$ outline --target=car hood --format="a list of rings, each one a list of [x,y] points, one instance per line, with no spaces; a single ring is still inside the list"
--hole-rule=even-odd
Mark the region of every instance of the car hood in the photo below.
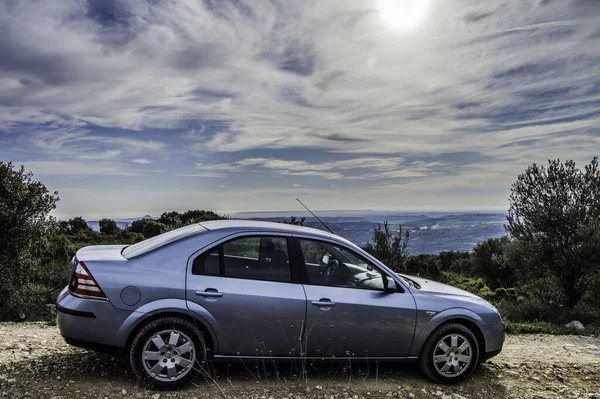
[[[469,298],[474,298],[481,299],[481,298],[467,291],[445,284],[441,283],[428,279],[421,278],[403,274],[399,274],[400,276],[404,276],[420,285],[419,292],[423,293],[427,293],[436,295],[453,296],[459,296]]]

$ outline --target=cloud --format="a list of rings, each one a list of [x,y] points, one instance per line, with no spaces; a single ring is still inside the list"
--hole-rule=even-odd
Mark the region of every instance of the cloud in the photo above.
[[[275,173],[292,176],[308,176],[317,177],[329,180],[340,179],[390,179],[427,176],[428,172],[442,165],[442,162],[431,162],[427,163],[420,161],[407,162],[401,157],[363,157],[343,160],[316,163],[312,163],[302,160],[289,160],[270,158],[245,158],[232,163],[208,164],[197,163],[196,168],[204,170],[218,170],[224,172],[238,172],[252,169],[256,171],[258,167],[263,170],[271,170]],[[348,174],[348,171],[355,171],[359,170],[359,174]]]
[[[24,164],[28,171],[32,171],[37,176],[73,176],[77,177],[92,176],[141,176],[140,172],[130,170],[117,166],[100,162],[82,162],[60,161],[23,161],[16,164]]]
[[[110,151],[105,151],[101,153],[95,154],[87,154],[75,156],[80,160],[102,160],[114,158],[120,155],[123,152],[120,150],[108,150]]]
[[[338,180],[351,182],[356,188],[368,187],[371,179],[391,190],[402,190],[397,184],[471,185],[474,180],[483,191],[516,174],[526,165],[553,157],[589,160],[598,147],[597,128],[600,117],[600,79],[597,72],[600,56],[596,50],[600,15],[596,2],[576,0],[525,2],[499,0],[492,3],[457,0],[432,1],[423,24],[411,32],[393,32],[382,25],[377,3],[352,0],[341,2],[308,1],[300,3],[183,0],[175,2],[65,1],[49,3],[26,0],[0,2],[0,156],[23,159],[44,173],[66,176],[79,166],[89,175],[91,166],[117,177],[133,163],[146,164],[168,159],[170,176],[239,179],[238,185],[258,184],[265,175],[274,186],[273,176],[296,176],[302,183]],[[467,153],[479,154],[472,159],[447,159]]]
[[[226,176],[226,175],[221,173],[207,172],[198,172],[200,173],[182,174],[176,174],[176,176],[187,177],[193,177],[212,178],[222,178]]]

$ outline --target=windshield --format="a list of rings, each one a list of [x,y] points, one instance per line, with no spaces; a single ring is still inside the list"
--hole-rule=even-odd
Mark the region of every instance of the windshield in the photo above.
[[[173,230],[145,240],[130,246],[124,248],[121,253],[124,258],[129,259],[137,257],[159,248],[188,237],[208,231],[208,230],[199,224],[194,224],[192,225]]]

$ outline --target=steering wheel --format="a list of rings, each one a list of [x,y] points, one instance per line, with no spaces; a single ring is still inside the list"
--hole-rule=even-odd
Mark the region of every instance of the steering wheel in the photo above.
[[[328,262],[326,267],[322,274],[322,279],[324,284],[328,284],[332,282],[333,278],[336,277],[339,272],[339,261],[335,259],[333,259]]]

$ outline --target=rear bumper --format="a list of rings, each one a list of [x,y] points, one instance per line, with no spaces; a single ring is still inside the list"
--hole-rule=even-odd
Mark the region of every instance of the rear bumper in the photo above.
[[[129,332],[121,327],[132,312],[115,308],[110,302],[91,299],[80,298],[70,294],[66,288],[59,294],[56,305],[57,309],[57,323],[61,334],[69,344],[90,349],[106,352],[108,350],[100,350],[106,347],[111,354],[114,348],[124,348]]]
[[[64,307],[58,304],[56,304],[57,313],[58,312],[63,313],[69,315],[87,318],[96,318],[95,314],[91,312],[80,311],[76,310],[72,310]]]
[[[63,336],[66,342],[70,345],[85,349],[103,353],[111,355],[120,356],[125,354],[125,351],[123,347],[114,346],[79,340]]]

